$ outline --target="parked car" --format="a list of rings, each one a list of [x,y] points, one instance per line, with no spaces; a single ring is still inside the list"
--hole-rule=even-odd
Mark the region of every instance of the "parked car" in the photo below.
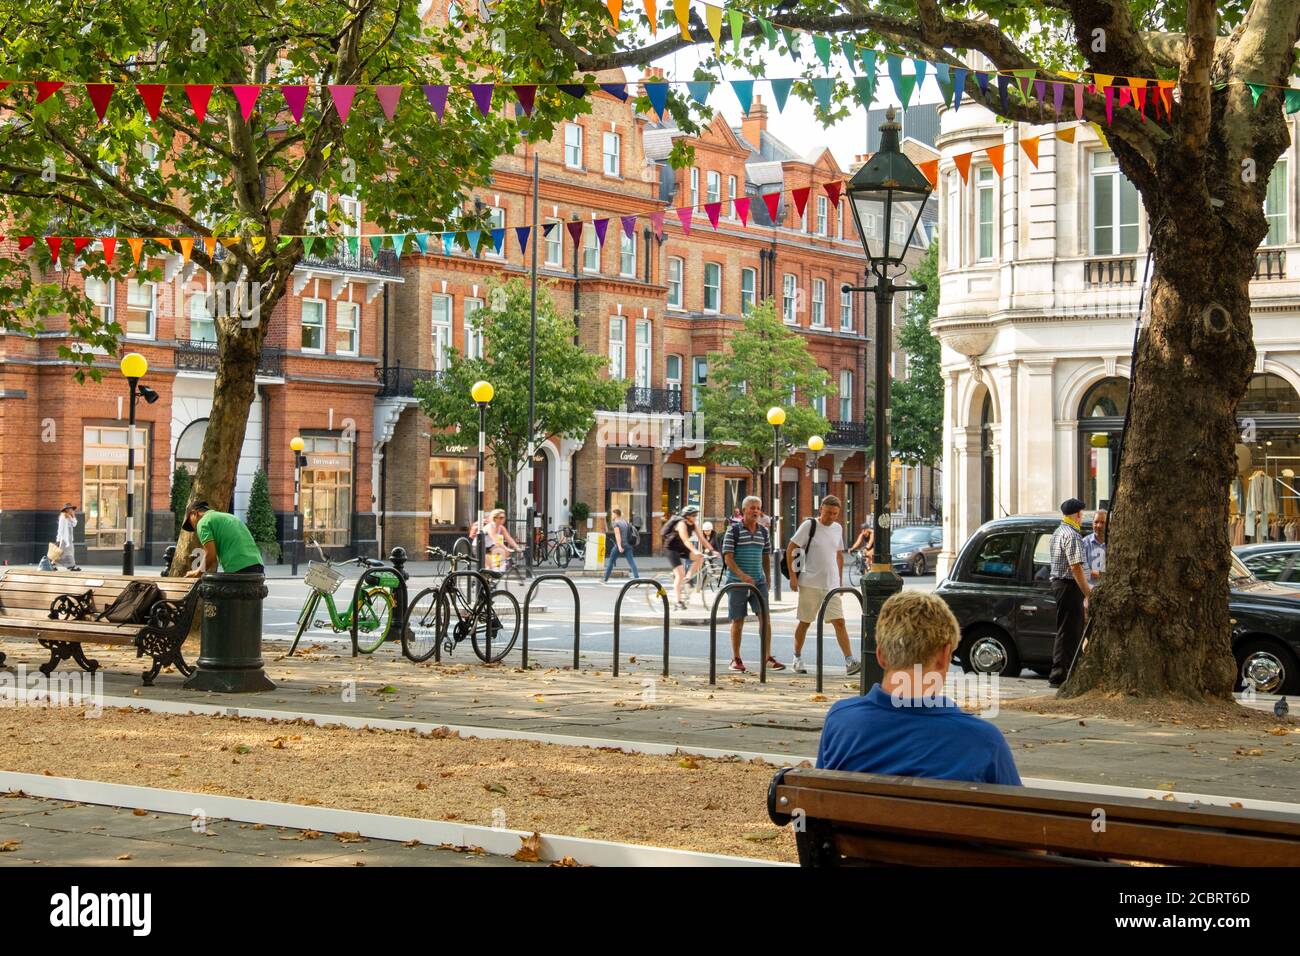
[[[1037,515],[1000,518],[981,526],[963,546],[947,579],[935,591],[950,605],[962,629],[962,641],[954,656],[966,671],[1018,676],[1024,666],[1045,677],[1050,671],[1056,624],[1056,603],[1049,586],[1050,538],[1060,521],[1056,515]],[[1233,624],[1233,650],[1238,665],[1238,687],[1249,681],[1262,693],[1300,694],[1300,596],[1284,587],[1261,581],[1234,555],[1230,583],[1229,605]]]
[[[1294,589],[1300,589],[1300,542],[1276,542],[1272,543],[1245,545],[1234,548],[1234,552],[1251,572],[1254,576],[1263,581]]]
[[[919,576],[935,571],[942,544],[942,530],[938,527],[926,525],[898,527],[892,530],[890,536],[891,560],[895,571],[900,574],[911,574]]]

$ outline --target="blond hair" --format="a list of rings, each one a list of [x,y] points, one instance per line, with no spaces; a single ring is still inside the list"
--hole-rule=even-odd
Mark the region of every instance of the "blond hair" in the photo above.
[[[928,665],[944,649],[955,646],[960,641],[960,630],[957,620],[943,599],[929,593],[918,591],[902,591],[889,598],[880,611],[876,629],[876,644],[887,670],[905,670],[917,665]]]

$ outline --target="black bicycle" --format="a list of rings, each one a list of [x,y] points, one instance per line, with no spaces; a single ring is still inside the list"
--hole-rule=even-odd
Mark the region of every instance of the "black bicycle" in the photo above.
[[[475,558],[430,547],[429,552],[435,559],[446,560],[451,569],[440,583],[420,591],[410,602],[402,638],[403,653],[414,662],[423,662],[434,656],[440,645],[445,654],[453,654],[456,646],[468,639],[478,657],[486,663],[498,663],[507,656],[517,641],[520,630],[521,612],[518,600],[509,592],[497,586],[505,573],[490,569],[478,571]],[[484,588],[483,579],[490,583]]]

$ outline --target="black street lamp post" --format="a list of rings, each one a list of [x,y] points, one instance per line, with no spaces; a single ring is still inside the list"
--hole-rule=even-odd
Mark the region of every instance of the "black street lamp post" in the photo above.
[[[781,449],[780,429],[786,418],[785,410],[779,406],[773,406],[767,413],[767,420],[774,430],[772,488],[771,543],[774,556],[772,574],[773,601],[781,601],[781,575],[779,562],[780,548],[780,483]]]
[[[294,479],[291,550],[291,574],[297,576],[303,535],[301,525],[300,487],[301,469],[306,465],[306,457],[302,453],[305,446],[304,440],[299,435],[290,440],[290,447],[293,454],[294,468]]]
[[[902,581],[892,568],[890,545],[890,360],[892,348],[892,298],[896,291],[924,291],[924,285],[899,285],[893,280],[907,271],[903,260],[932,189],[929,179],[900,151],[898,125],[891,107],[881,128],[880,148],[851,178],[847,190],[856,226],[876,285],[865,287],[843,286],[843,291],[874,292],[876,313],[874,388],[875,392],[873,521],[875,528],[875,559],[862,583],[865,628],[860,689],[864,693],[884,676],[875,656],[877,619],[883,602],[902,589]],[[903,228],[895,231],[895,221]]]
[[[471,396],[479,411],[478,453],[475,492],[477,512],[477,530],[474,543],[477,567],[481,571],[485,569],[486,535],[484,524],[485,518],[484,502],[485,486],[485,437],[487,409],[494,396],[494,387],[488,382],[480,380],[471,387]]]
[[[133,352],[123,356],[119,368],[129,384],[129,417],[127,451],[126,535],[123,547],[123,575],[134,575],[134,545],[135,429],[137,398],[142,397],[150,404],[156,403],[159,396],[153,389],[140,384],[140,380],[148,370],[148,362],[142,354]]]

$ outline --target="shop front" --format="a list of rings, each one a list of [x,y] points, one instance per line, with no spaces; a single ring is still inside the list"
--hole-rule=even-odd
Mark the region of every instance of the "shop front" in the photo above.
[[[127,536],[127,493],[128,427],[115,425],[95,425],[83,426],[83,478],[81,506],[83,510],[85,543],[91,561],[107,561],[120,555]],[[138,550],[145,548],[147,535],[145,519],[149,500],[149,425],[137,425],[135,429],[134,482],[134,544]]]
[[[353,444],[337,435],[313,435],[303,434],[306,464],[301,473],[301,505],[305,540],[318,542],[322,547],[348,547],[352,542],[353,498]]]
[[[1239,441],[1236,447],[1237,474],[1230,495],[1230,536],[1233,544],[1300,540],[1300,415],[1300,395],[1286,380],[1275,374],[1263,373],[1253,377],[1238,407]]]
[[[640,531],[640,540],[633,552],[639,555],[650,555],[652,548],[652,503],[658,503],[651,495],[652,468],[657,450],[652,448],[607,446],[605,450],[605,512],[608,516],[616,508],[621,510],[624,518]]]
[[[449,549],[456,539],[467,535],[475,516],[474,488],[477,464],[476,458],[465,456],[432,456],[429,461],[429,478],[430,522],[428,536],[428,545]]]

